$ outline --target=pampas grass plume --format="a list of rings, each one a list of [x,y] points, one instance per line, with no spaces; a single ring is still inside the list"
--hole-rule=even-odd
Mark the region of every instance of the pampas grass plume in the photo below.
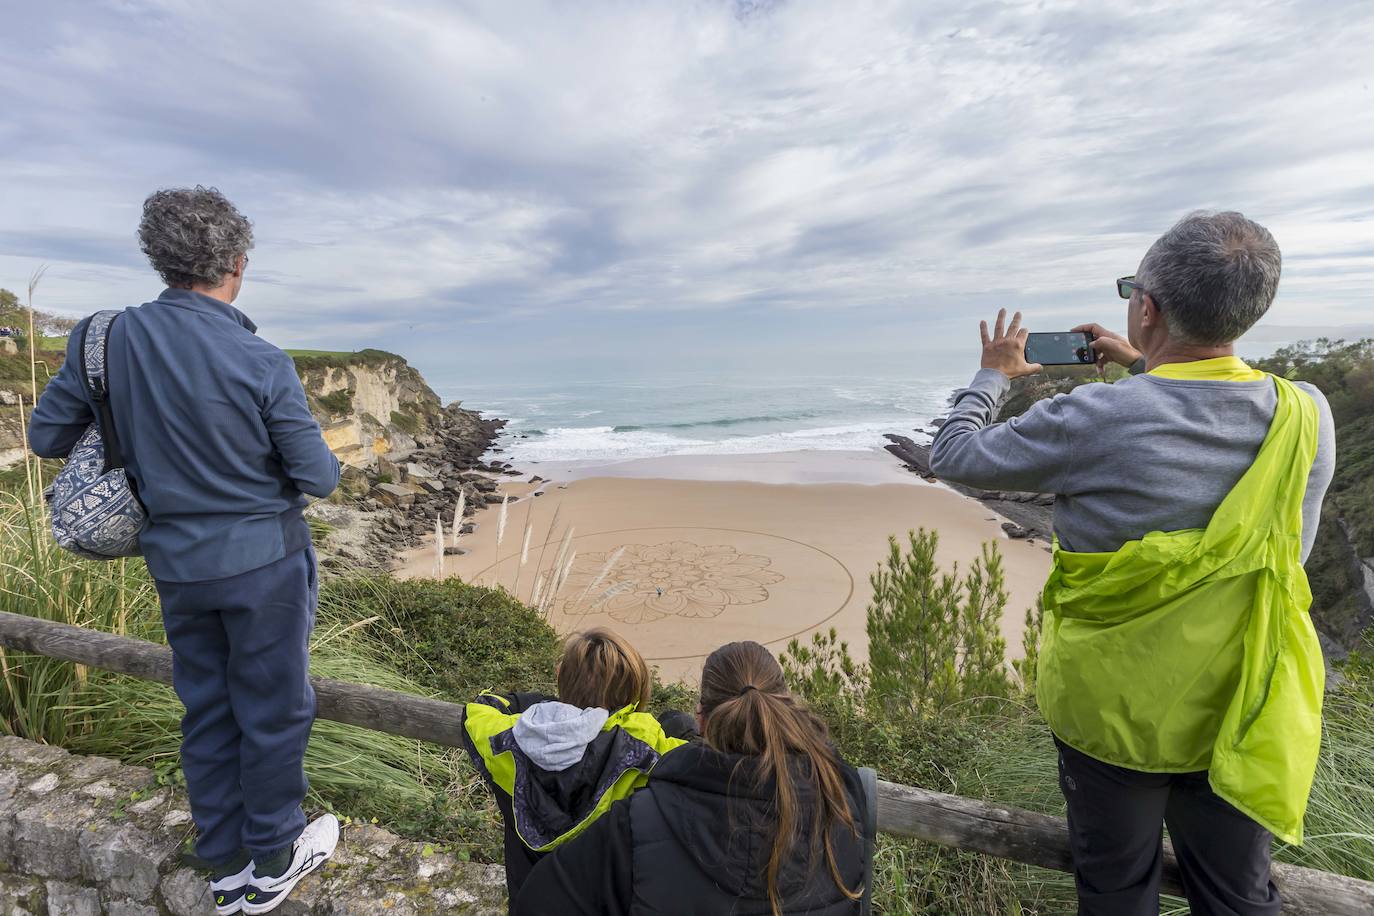
[[[458,499],[455,511],[452,534],[452,546],[457,546],[461,531],[466,504],[466,491],[460,491],[460,495]]]
[[[498,522],[496,544],[499,547],[503,541],[507,523],[509,495],[503,496]]]

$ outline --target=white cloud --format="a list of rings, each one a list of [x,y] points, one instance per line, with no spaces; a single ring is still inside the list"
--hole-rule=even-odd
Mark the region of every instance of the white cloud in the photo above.
[[[610,314],[847,309],[887,328],[899,313],[916,323],[1023,301],[1053,320],[1084,309],[1114,309],[1109,286],[1172,220],[1193,207],[1237,207],[1272,227],[1289,259],[1273,322],[1339,325],[1356,320],[1374,280],[1374,142],[1365,46],[1374,10],[1361,3],[896,3],[451,3],[428,0],[382,4],[169,1],[29,5],[11,13],[9,52],[0,63],[0,189],[6,220],[0,231],[0,285],[19,287],[38,260],[54,264],[44,289],[49,306],[79,311],[150,298],[157,288],[132,239],[142,197],[157,185],[218,184],[255,220],[259,243],[244,304],[268,331],[290,342],[426,333],[418,354],[475,325],[533,337],[571,335]]]

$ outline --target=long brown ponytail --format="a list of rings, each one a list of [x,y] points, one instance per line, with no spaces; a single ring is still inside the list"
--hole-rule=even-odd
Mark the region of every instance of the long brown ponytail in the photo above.
[[[816,852],[814,841],[820,837],[831,878],[847,897],[858,900],[862,892],[850,889],[840,875],[831,840],[831,829],[837,823],[857,832],[837,756],[829,742],[827,726],[787,690],[779,663],[765,647],[750,640],[723,645],[707,658],[702,673],[701,710],[705,723],[705,741],[716,750],[758,758],[756,775],[759,785],[774,779],[776,830],[766,872],[768,895],[774,916],[783,916],[777,882],[780,867],[798,839],[796,779],[800,776],[813,782],[818,800],[812,813],[812,857]],[[788,762],[793,755],[805,759],[806,767],[799,775]]]

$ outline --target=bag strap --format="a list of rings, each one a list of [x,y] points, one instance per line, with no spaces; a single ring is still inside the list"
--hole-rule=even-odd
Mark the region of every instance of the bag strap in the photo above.
[[[88,393],[95,407],[105,454],[105,473],[125,467],[108,395],[107,368],[108,342],[111,328],[122,312],[107,310],[95,314],[87,324],[82,337],[83,371]]]
[[[861,916],[868,916],[872,911],[875,844],[876,840],[878,799],[876,771],[870,767],[859,767],[859,772],[864,794],[864,887],[861,903]]]

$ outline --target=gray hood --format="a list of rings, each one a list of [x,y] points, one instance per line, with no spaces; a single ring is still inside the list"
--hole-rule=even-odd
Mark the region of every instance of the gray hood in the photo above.
[[[545,701],[532,706],[519,716],[513,729],[513,736],[517,745],[534,764],[547,771],[559,772],[570,767],[582,760],[586,748],[600,733],[610,713],[602,708],[582,708],[556,701]]]

